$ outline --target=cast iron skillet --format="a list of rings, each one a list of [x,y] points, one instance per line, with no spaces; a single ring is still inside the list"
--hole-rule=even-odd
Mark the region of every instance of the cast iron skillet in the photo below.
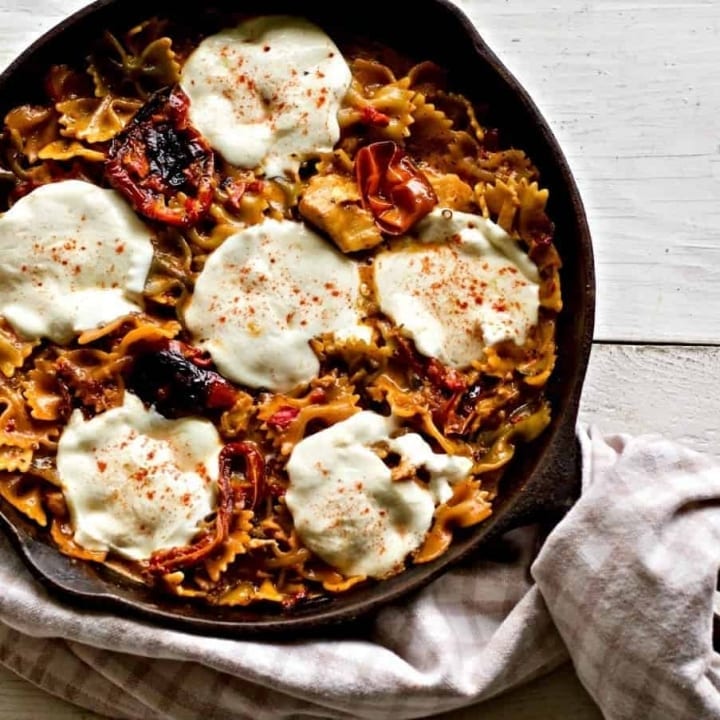
[[[251,14],[300,13],[319,24],[332,36],[334,32],[366,35],[420,60],[432,59],[449,70],[449,85],[491,109],[491,124],[500,128],[503,145],[515,145],[526,150],[540,170],[543,185],[550,190],[549,214],[556,224],[556,244],[563,261],[562,280],[564,307],[557,325],[558,363],[547,390],[553,409],[553,422],[537,441],[521,448],[505,475],[492,518],[457,539],[446,554],[431,564],[415,566],[388,580],[288,612],[226,608],[208,608],[159,598],[103,569],[77,562],[58,553],[35,527],[7,505],[0,508],[0,522],[32,572],[51,589],[73,602],[137,617],[196,633],[237,637],[264,634],[288,638],[359,618],[420,588],[503,531],[528,522],[558,517],[576,498],[579,475],[578,451],[574,434],[578,404],[589,355],[593,329],[595,288],[591,241],[582,202],[561,149],[531,98],[482,40],[468,19],[446,0],[416,0],[409,6],[384,0],[366,0],[349,12],[346,4],[305,0],[300,11],[293,0],[214,0],[202,5],[171,0],[148,0],[137,4],[114,0],[99,0],[65,20],[32,45],[0,77],[0,117],[15,105],[38,100],[44,74],[51,63],[80,61],[88,51],[89,41],[106,28],[122,31],[154,14],[178,17],[193,27],[201,27],[204,12],[232,10]]]

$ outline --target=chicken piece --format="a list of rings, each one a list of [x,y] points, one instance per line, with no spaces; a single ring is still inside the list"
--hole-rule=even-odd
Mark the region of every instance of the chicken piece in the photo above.
[[[459,176],[453,173],[442,173],[424,167],[423,170],[438,198],[438,206],[448,208],[459,211],[472,211],[474,206],[474,195],[472,187],[461,179]]]
[[[371,213],[362,207],[359,190],[353,178],[337,174],[315,175],[310,181],[299,204],[300,214],[307,220],[329,236],[341,251],[347,253],[370,249],[384,241]]]

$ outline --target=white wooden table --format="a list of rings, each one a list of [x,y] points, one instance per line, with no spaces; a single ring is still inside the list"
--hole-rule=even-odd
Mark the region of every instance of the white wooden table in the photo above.
[[[658,432],[703,451],[717,453],[720,427],[720,101],[720,2],[716,0],[456,0],[478,25],[486,40],[529,91],[552,126],[567,155],[585,201],[594,242],[599,283],[595,342],[581,409],[581,419],[607,431]],[[601,719],[601,715],[581,686],[569,665],[548,676],[479,707],[453,714],[453,718],[576,720]],[[86,0],[0,0],[0,69],[39,34],[82,5]],[[26,720],[49,717],[61,720],[97,718],[47,695],[0,667],[0,720]]]

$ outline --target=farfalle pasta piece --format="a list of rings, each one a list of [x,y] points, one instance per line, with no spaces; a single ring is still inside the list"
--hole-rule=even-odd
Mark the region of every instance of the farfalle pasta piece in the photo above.
[[[422,93],[416,92],[413,99],[414,108],[413,113],[414,122],[411,129],[412,147],[422,153],[425,142],[434,149],[450,142],[454,138],[452,133],[453,127],[452,120],[439,108],[434,104]]]
[[[59,115],[58,122],[62,127],[60,134],[67,137],[85,141],[91,144],[109,141],[119,133],[142,105],[140,101],[132,98],[114,97],[109,94],[101,98],[76,98],[57,103],[55,107]]]
[[[20,389],[0,381],[0,471],[19,472],[27,472],[31,465],[35,451],[41,448],[54,449],[59,432],[56,425],[39,423],[31,418]]]
[[[414,98],[417,93],[409,88],[409,81],[405,78],[398,81],[387,67],[375,61],[357,60],[351,64],[353,80],[338,115],[338,121],[342,129],[347,129],[359,124],[369,129],[372,138],[393,140],[399,143],[410,134],[410,126],[414,121]]]
[[[165,591],[182,598],[199,599],[201,598],[208,599],[208,590],[185,586],[186,578],[184,571],[174,571],[174,572],[163,575],[158,581]]]
[[[73,537],[74,533],[69,521],[67,518],[61,520],[57,518],[52,520],[50,531],[53,540],[61,553],[80,560],[84,560],[101,563],[107,558],[107,552],[89,550],[75,543]]]
[[[539,188],[537,182],[528,182],[527,178],[523,177],[518,180],[511,179],[507,182],[499,179],[492,185],[486,184],[477,184],[476,191],[478,202],[485,216],[490,218],[508,232],[517,232],[520,237],[527,237],[530,233],[530,229],[546,221],[545,208],[548,198],[548,190]]]
[[[247,606],[254,602],[262,601],[278,603],[282,603],[287,596],[277,590],[277,589],[270,579],[264,578],[258,588],[253,582],[245,581],[236,585],[231,589],[223,593],[213,601],[217,604],[225,606]]]
[[[423,61],[413,66],[407,73],[408,85],[425,96],[437,93],[445,88],[447,79],[447,73],[441,66],[431,61]]]
[[[38,154],[39,159],[44,160],[66,161],[76,159],[82,159],[97,163],[103,162],[106,158],[105,153],[101,151],[92,149],[77,141],[73,141],[64,138],[54,141],[43,147]]]
[[[182,303],[189,294],[194,275],[193,266],[194,257],[192,249],[186,237],[176,228],[169,228],[155,237],[153,259],[144,290],[145,298],[161,305],[174,307]]]
[[[470,212],[475,208],[476,202],[473,188],[455,173],[440,173],[429,167],[424,169],[424,173],[437,195],[439,206],[465,212]]]
[[[181,331],[181,325],[177,320],[166,318],[157,318],[142,314],[130,314],[116,319],[100,327],[85,331],[78,336],[78,346],[88,345],[104,339],[109,340],[118,339],[119,345],[113,348],[116,355],[122,355],[127,353],[131,344],[142,339],[147,336],[173,338]]]
[[[51,66],[45,78],[45,89],[53,104],[77,98],[85,98],[91,96],[93,92],[93,83],[86,72],[81,72],[65,63]]]
[[[283,413],[284,408],[293,406],[281,406],[276,413],[270,416],[267,420],[268,425],[277,427],[274,440],[283,455],[289,455],[293,448],[304,436],[308,425],[312,422],[317,422],[327,427],[348,418],[361,410],[357,405],[358,396],[347,396],[321,404],[314,404],[303,406],[285,426],[284,419],[287,413]],[[257,414],[261,419],[262,411]]]
[[[437,425],[434,418],[432,409],[437,403],[433,400],[431,391],[424,387],[417,390],[402,388],[388,373],[382,373],[368,385],[368,392],[374,401],[387,403],[393,416],[406,420],[437,442],[438,446],[446,453],[454,455],[471,455],[471,450],[466,442],[448,437]]]
[[[508,422],[494,433],[489,451],[477,461],[474,470],[477,474],[493,472],[507,465],[514,456],[517,439],[529,442],[538,437],[550,422],[550,406],[545,400],[536,405],[531,404],[517,408],[508,418]]]
[[[89,71],[95,86],[95,95],[100,98],[108,95],[125,96],[132,95],[145,99],[153,92],[161,88],[173,85],[178,82],[180,75],[180,67],[172,47],[172,40],[167,37],[161,37],[153,40],[141,48],[126,47],[111,33],[105,31],[98,49],[91,55]],[[142,36],[138,30],[135,34],[136,39]]]
[[[361,57],[355,59],[350,62],[350,66],[353,77],[360,85],[370,91],[396,82],[397,78],[391,69],[386,65],[376,60]]]
[[[451,120],[453,129],[468,132],[481,144],[485,138],[485,130],[478,120],[474,108],[469,99],[456,93],[437,91],[429,97],[436,109],[440,111]]]
[[[524,383],[533,387],[543,387],[547,382],[554,368],[556,358],[555,345],[553,341],[555,333],[555,322],[549,322],[538,326],[535,330],[533,339],[538,350],[527,359],[521,360],[517,366],[517,370],[523,377]]]
[[[416,563],[424,563],[432,561],[442,555],[452,542],[454,529],[476,525],[489,517],[492,513],[492,507],[488,493],[482,492],[480,482],[476,480],[466,480],[455,486],[453,490],[453,495],[447,503],[442,504],[436,509],[433,524],[423,544],[413,558]]]
[[[23,394],[33,418],[44,421],[58,421],[69,414],[70,407],[68,394],[64,392],[56,377],[54,360],[47,358],[38,358],[35,362],[34,367],[27,374],[27,379],[21,383]]]
[[[491,152],[483,152],[477,159],[478,168],[483,171],[483,175],[478,179],[491,183],[497,180],[508,182],[512,180],[518,181],[523,178],[530,182],[538,180],[538,171],[524,151],[516,148]]]
[[[4,320],[0,320],[0,372],[7,378],[13,377],[16,370],[22,367],[27,359],[40,342],[35,340],[32,341],[24,340],[17,335]]]
[[[43,505],[43,492],[39,486],[26,476],[6,473],[0,473],[0,497],[3,498],[24,515],[42,527],[47,527],[48,518]]]
[[[53,108],[31,105],[23,105],[9,111],[5,117],[5,126],[15,147],[25,156],[30,163],[34,163],[38,160],[40,151],[59,137],[58,117]]]
[[[244,510],[234,516],[234,528],[230,531],[226,540],[213,554],[204,560],[204,566],[210,580],[215,583],[219,581],[222,576],[239,555],[247,554],[250,540],[250,532],[252,528],[251,520],[253,516],[252,511]]]
[[[323,589],[331,593],[342,593],[366,581],[367,577],[359,575],[347,577],[332,569],[327,567],[322,567],[308,566],[303,569],[302,573],[304,577],[314,582],[318,582],[322,584]]]
[[[495,221],[501,227],[508,232],[512,231],[515,218],[519,205],[519,199],[515,190],[502,180],[497,180],[493,185],[477,184],[476,193],[480,207],[484,216]]]
[[[62,384],[69,389],[78,402],[95,413],[99,413],[122,404],[125,386],[122,373],[128,363],[128,358],[94,348],[82,348],[61,351],[55,363],[57,377]]]
[[[545,212],[546,207],[549,196],[549,191],[544,188],[540,189],[537,181],[529,182],[523,177],[518,184],[517,192],[520,203],[518,222],[517,224],[518,232],[521,237],[528,237],[534,228],[547,222],[547,216]]]

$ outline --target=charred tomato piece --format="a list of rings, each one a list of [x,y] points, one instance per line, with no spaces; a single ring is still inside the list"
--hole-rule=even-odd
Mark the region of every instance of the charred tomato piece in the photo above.
[[[208,363],[194,348],[176,340],[163,340],[149,343],[141,347],[135,355],[127,380],[129,387],[145,402],[152,405],[164,416],[172,418],[190,414],[203,415],[210,411],[228,409],[234,404],[237,394],[235,388],[218,373],[206,367]]]
[[[105,167],[106,176],[111,184],[128,199],[139,213],[151,219],[175,226],[190,227],[200,221],[208,212],[213,194],[214,155],[205,138],[190,124],[188,116],[189,99],[179,87],[162,89],[153,95],[128,124],[112,141]]]

